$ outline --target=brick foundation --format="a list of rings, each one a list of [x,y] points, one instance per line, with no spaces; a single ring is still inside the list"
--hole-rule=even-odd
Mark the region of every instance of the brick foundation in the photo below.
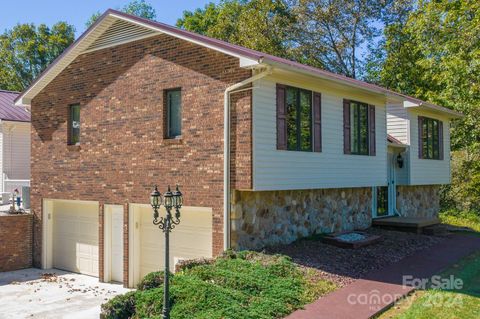
[[[17,270],[32,267],[32,233],[33,217],[31,214],[11,215],[0,213],[0,272]]]

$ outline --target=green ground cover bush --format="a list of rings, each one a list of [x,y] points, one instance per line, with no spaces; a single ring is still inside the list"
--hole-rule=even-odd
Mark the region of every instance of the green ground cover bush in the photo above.
[[[186,267],[171,277],[171,319],[203,318],[207,319],[224,318],[238,319],[257,318],[281,318],[311,302],[336,288],[333,283],[323,280],[319,280],[314,271],[298,266],[285,256],[247,252],[229,252],[218,258],[210,264],[198,264],[192,267]],[[102,306],[102,317],[110,319],[133,318],[160,318],[163,305],[163,273],[158,272],[147,275],[139,285],[139,290],[114,298]]]

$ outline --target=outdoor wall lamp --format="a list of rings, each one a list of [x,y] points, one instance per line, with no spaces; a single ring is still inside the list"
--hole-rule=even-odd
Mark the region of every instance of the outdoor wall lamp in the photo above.
[[[396,161],[397,159],[397,163],[399,168],[403,168],[404,162],[404,160],[400,153],[397,156]]]
[[[170,319],[169,286],[169,234],[180,222],[180,209],[183,204],[183,196],[177,185],[176,190],[172,192],[169,185],[167,191],[163,194],[163,198],[156,185],[150,196],[150,200],[153,211],[153,224],[159,227],[165,234],[165,261],[164,284],[164,296],[162,316],[163,319]],[[166,210],[166,217],[159,217],[159,210],[162,204],[162,202]],[[172,217],[171,210],[175,208],[175,216]]]

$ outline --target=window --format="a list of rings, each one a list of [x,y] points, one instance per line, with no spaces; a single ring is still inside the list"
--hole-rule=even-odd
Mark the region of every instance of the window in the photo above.
[[[321,152],[322,148],[321,106],[321,94],[316,92],[288,86],[281,84],[277,84],[276,93],[277,115],[276,113],[277,129],[277,149],[280,150]]]
[[[348,100],[344,100],[344,154],[367,155],[375,156],[376,152],[375,121],[375,106],[355,101]]]
[[[80,143],[80,107],[79,103],[74,105],[70,105],[69,110],[69,125],[68,144],[71,145],[76,145]]]
[[[419,157],[423,159],[442,159],[443,155],[443,133],[443,123],[438,120],[425,117],[419,117],[419,149]]]
[[[351,154],[365,155],[369,155],[368,126],[368,105],[363,103],[355,102],[351,102],[350,107],[351,133]]]
[[[286,92],[287,124],[287,150],[306,151],[312,151],[312,92],[291,87],[287,87]]]
[[[181,136],[181,126],[182,122],[181,107],[181,89],[175,89],[173,90],[169,90],[166,92],[167,114],[167,131],[166,138],[173,138]]]

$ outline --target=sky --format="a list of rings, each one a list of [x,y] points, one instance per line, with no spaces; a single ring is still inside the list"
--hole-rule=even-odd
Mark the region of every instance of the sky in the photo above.
[[[109,8],[116,9],[122,8],[130,0],[82,0],[78,1],[64,0],[5,0],[0,2],[0,34],[19,23],[33,23],[37,25],[43,23],[50,26],[59,21],[65,21],[75,26],[77,38],[86,29],[85,23],[92,14],[98,11],[103,12]],[[193,10],[210,2],[218,2],[218,0],[146,0],[155,8],[157,15],[157,20],[169,24],[174,25],[177,19],[181,17],[184,10]]]

